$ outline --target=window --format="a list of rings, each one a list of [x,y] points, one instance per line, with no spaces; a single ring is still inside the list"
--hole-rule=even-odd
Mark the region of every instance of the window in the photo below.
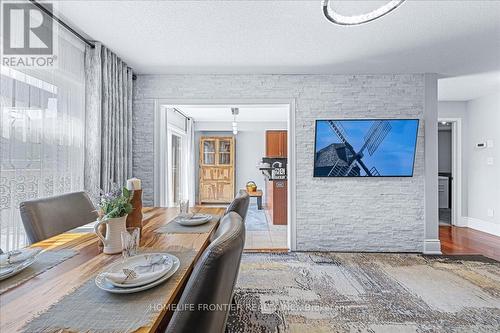
[[[181,158],[182,154],[182,138],[178,135],[172,133],[171,140],[171,158],[172,162],[171,169],[171,193],[172,203],[175,207],[178,205],[182,197],[181,189],[182,177],[182,162]]]
[[[60,28],[59,30],[58,51],[58,67],[51,69],[30,69],[22,70],[1,67],[0,88],[0,140],[0,248],[5,251],[25,246],[27,241],[19,212],[19,205],[22,201],[76,191],[83,189],[85,100],[84,95],[85,80],[84,71],[84,49],[82,44]]]

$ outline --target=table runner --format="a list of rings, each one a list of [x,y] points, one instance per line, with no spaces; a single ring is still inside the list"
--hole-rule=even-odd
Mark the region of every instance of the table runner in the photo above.
[[[41,252],[38,257],[35,263],[30,266],[19,273],[4,280],[0,282],[0,295],[13,288],[48,270],[70,258],[76,255],[78,251],[70,249],[62,249],[64,250],[47,251]]]
[[[176,222],[174,217],[167,225],[162,226],[155,230],[156,233],[168,233],[172,234],[193,233],[206,233],[212,230],[214,224],[218,223],[220,216],[216,215],[212,215],[212,220],[204,224],[197,226],[184,226]]]
[[[168,292],[177,286],[177,276],[187,268],[197,254],[194,250],[183,248],[178,248],[167,252],[178,257],[180,261],[180,266],[176,273],[165,282],[148,290],[131,294],[114,294],[101,290],[95,285],[94,276],[53,305],[46,311],[26,324],[21,331],[26,333],[57,332],[64,329],[71,332],[118,333],[133,332],[150,323],[153,316],[163,310],[162,305]],[[140,252],[165,252],[158,250],[148,249]]]

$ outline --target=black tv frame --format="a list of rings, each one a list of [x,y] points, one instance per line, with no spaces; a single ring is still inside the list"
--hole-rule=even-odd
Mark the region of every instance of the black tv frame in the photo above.
[[[313,163],[313,178],[358,178],[362,179],[379,178],[409,178],[414,176],[415,162],[420,122],[420,118],[359,118],[355,119],[347,118],[338,118],[334,119],[315,119],[314,140],[314,148],[313,155],[314,153]],[[415,135],[415,144],[413,152],[414,152],[411,175],[391,175],[385,176],[381,175],[377,176],[316,176],[314,173],[316,166],[316,146],[317,142],[316,138],[317,134],[317,126],[319,121],[330,121],[328,120],[337,121],[366,121],[389,120],[410,120],[417,121],[417,129]]]

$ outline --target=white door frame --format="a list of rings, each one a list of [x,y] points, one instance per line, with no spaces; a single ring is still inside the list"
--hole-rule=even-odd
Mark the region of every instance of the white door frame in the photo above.
[[[154,202],[155,206],[160,206],[166,201],[162,194],[160,189],[165,182],[164,175],[161,171],[165,165],[165,155],[166,135],[162,135],[162,128],[165,129],[167,122],[166,118],[165,106],[192,106],[207,105],[214,106],[219,105],[223,106],[232,105],[275,105],[279,104],[287,106],[289,110],[288,121],[288,163],[287,168],[288,176],[288,227],[287,229],[288,247],[290,251],[296,251],[296,178],[295,121],[296,102],[295,98],[291,99],[160,99],[154,99],[155,106],[154,125]]]
[[[187,161],[186,159],[187,157],[186,151],[187,147],[187,137],[186,132],[174,126],[167,124],[167,147],[170,148],[172,143],[172,135],[175,135],[181,138],[182,142],[182,147],[181,168],[183,174],[186,171]],[[166,199],[169,207],[173,207],[174,203],[172,202],[171,193],[172,176],[170,172],[172,168],[172,154],[167,150],[167,189],[167,194]],[[182,189],[182,199],[187,199],[187,195],[186,191],[187,185],[186,180],[188,179],[181,174],[180,185]]]
[[[461,118],[450,118],[444,117],[437,120],[440,122],[448,122],[452,124],[452,134],[451,132],[452,141],[452,193],[451,224],[455,226],[466,226],[465,221],[462,215],[462,177],[463,179],[462,170],[462,125]]]

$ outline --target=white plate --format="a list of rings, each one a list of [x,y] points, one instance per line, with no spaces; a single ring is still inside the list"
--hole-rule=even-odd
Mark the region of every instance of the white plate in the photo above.
[[[162,277],[156,280],[149,284],[137,287],[131,288],[122,288],[113,286],[101,273],[95,278],[95,282],[98,288],[111,293],[126,294],[138,292],[146,290],[156,286],[164,282],[169,278],[177,271],[180,266],[180,260],[175,256],[167,253],[163,253],[163,254],[171,257],[173,262],[173,267]]]
[[[26,260],[22,262],[8,266],[4,266],[0,269],[0,273],[4,273],[0,275],[0,281],[4,280],[10,277],[19,273],[33,264],[37,259],[37,254],[33,257],[29,258]]]
[[[176,218],[176,222],[184,226],[196,226],[204,224],[212,220],[212,216],[207,214],[197,214],[192,217],[187,219],[186,218],[182,218],[180,217]]]
[[[165,261],[160,265],[157,266],[158,270],[164,270],[165,274],[169,272],[173,266],[173,261],[172,257],[163,253],[148,253],[146,254],[142,254],[128,258],[125,262],[119,262],[110,266],[106,268],[106,272],[115,273],[121,272],[125,268],[134,269],[132,270],[139,271],[141,268],[138,266],[143,266],[148,264],[148,257],[154,256],[159,258],[154,258],[154,261],[161,259],[160,257],[164,257]],[[137,287],[148,284],[162,277],[163,276],[156,276],[148,280],[142,281],[138,283],[129,283],[123,284],[114,282],[108,279],[106,280],[116,287],[127,288]]]

